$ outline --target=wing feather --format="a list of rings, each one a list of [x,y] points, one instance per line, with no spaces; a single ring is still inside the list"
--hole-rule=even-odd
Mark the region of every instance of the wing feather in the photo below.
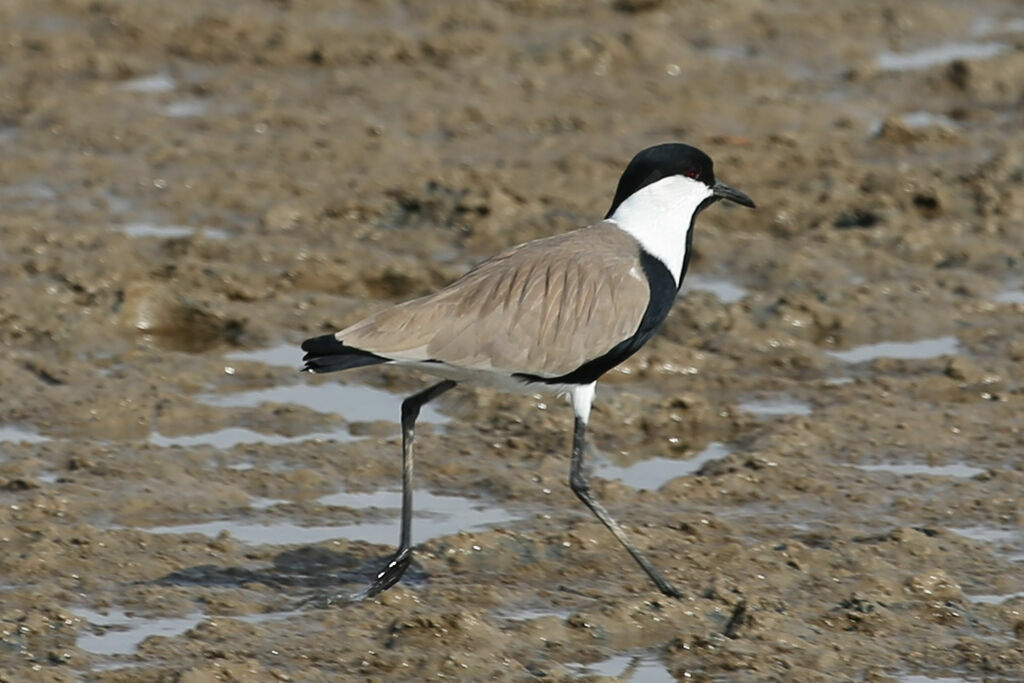
[[[336,337],[345,344],[399,360],[418,361],[435,360],[475,369],[494,369],[556,377],[602,355],[637,331],[651,293],[645,277],[639,277],[639,246],[633,238],[611,223],[600,223],[590,227],[516,246],[481,264],[442,291],[386,309],[337,333]]]

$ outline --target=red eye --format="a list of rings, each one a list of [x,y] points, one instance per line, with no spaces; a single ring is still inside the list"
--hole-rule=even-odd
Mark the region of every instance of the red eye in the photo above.
[[[685,176],[696,180],[700,178],[701,173],[699,167],[691,167],[684,172]]]

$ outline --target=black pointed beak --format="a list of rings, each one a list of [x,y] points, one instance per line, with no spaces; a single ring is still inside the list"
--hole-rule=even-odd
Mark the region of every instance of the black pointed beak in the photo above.
[[[727,185],[721,181],[717,181],[713,187],[713,193],[716,197],[729,200],[742,205],[752,208],[756,208],[754,201],[746,194]]]

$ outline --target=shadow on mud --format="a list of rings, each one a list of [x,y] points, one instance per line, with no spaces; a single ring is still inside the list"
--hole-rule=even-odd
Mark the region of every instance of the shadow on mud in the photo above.
[[[376,556],[368,558],[312,546],[286,551],[277,555],[272,566],[255,569],[240,567],[220,567],[213,565],[199,565],[170,573],[154,581],[158,586],[243,587],[247,584],[257,583],[276,588],[301,588],[345,592],[370,582],[374,576],[388,560],[390,555]],[[403,577],[403,584],[412,585],[425,583],[428,577],[427,573],[413,560]]]

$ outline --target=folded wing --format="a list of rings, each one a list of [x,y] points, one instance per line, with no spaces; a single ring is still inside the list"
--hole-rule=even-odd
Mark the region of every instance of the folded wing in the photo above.
[[[639,262],[639,246],[633,238],[611,223],[600,223],[590,227],[514,247],[485,262],[442,291],[383,310],[334,335],[343,345],[399,361],[439,361],[464,368],[559,377],[602,355],[636,332],[646,308],[651,291]]]

